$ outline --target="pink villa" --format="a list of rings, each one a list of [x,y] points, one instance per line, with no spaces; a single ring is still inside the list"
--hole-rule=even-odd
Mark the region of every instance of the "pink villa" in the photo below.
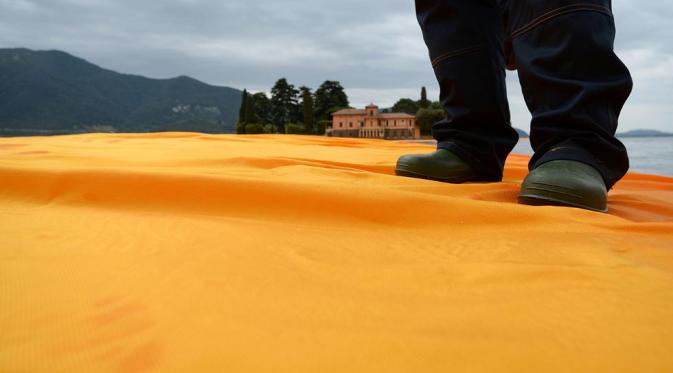
[[[378,106],[371,104],[364,109],[346,109],[338,111],[332,114],[333,121],[332,128],[327,130],[326,135],[336,137],[378,138],[383,139],[416,139],[420,138],[420,128],[416,125],[416,121],[414,116],[404,113],[380,113]]]

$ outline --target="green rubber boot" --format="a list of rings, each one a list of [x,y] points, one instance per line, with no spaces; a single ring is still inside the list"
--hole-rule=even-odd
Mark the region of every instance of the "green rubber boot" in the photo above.
[[[607,212],[607,190],[603,179],[597,170],[590,166],[581,162],[566,160],[555,160],[543,164],[531,171],[524,181],[518,199],[521,204],[532,205],[550,205],[575,207],[600,212]]]
[[[418,178],[451,183],[460,183],[477,180],[477,176],[465,162],[450,151],[444,149],[440,149],[430,154],[418,154],[404,155],[398,159],[396,167],[396,175],[400,176]]]

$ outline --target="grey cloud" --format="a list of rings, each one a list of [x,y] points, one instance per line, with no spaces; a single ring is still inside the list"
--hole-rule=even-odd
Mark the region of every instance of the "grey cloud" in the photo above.
[[[285,76],[295,84],[315,87],[326,79],[340,80],[348,89],[353,104],[361,105],[373,100],[387,106],[400,95],[417,96],[420,85],[428,86],[430,95],[437,95],[437,89],[414,13],[413,0],[368,1],[356,0],[292,0],[282,1],[260,0],[235,1],[173,0],[156,1],[128,0],[0,0],[0,46],[64,50],[111,69],[161,78],[183,75],[189,75],[209,83],[265,91],[278,77]],[[668,0],[620,0],[613,3],[618,26],[617,50],[632,70],[636,83],[633,97],[625,110],[623,128],[648,127],[673,130],[669,123],[673,80],[669,73],[673,68],[673,7]],[[514,74],[509,74],[508,83],[514,121],[523,128],[528,117]],[[636,121],[643,113],[652,113],[646,126]]]

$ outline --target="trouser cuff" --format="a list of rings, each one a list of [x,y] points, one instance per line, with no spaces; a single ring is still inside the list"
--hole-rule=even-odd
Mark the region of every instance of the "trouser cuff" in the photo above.
[[[447,141],[440,141],[437,145],[437,149],[442,149],[450,151],[462,160],[467,163],[469,167],[473,170],[477,176],[477,181],[500,182],[503,177],[503,171],[501,167],[498,167],[492,164],[486,164],[472,152],[462,145],[454,141],[451,140]]]
[[[623,177],[624,173],[615,173],[608,165],[604,165],[599,161],[588,151],[582,148],[573,146],[565,146],[561,145],[552,148],[536,160],[535,161],[531,160],[529,167],[531,171],[545,163],[557,160],[567,160],[581,162],[595,168],[601,175],[608,190],[612,189],[616,182]]]

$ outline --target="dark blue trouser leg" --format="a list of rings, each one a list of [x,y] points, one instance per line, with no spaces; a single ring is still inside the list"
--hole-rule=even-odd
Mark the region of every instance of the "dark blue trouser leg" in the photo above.
[[[515,62],[527,105],[532,114],[531,139],[535,154],[530,164],[531,169],[551,160],[563,159],[580,161],[593,166],[602,174],[608,189],[628,171],[628,157],[624,146],[614,136],[620,111],[631,91],[632,83],[629,72],[613,51],[615,31],[610,0],[416,0],[417,14],[440,87],[440,100],[447,113],[447,118],[433,126],[433,135],[438,141],[438,147],[451,150],[469,163],[486,180],[500,180],[505,159],[518,139],[509,122],[509,112],[506,99],[503,49],[507,51],[508,62]]]
[[[438,142],[438,148],[448,149],[470,164],[483,180],[500,181],[505,159],[518,140],[518,136],[511,126],[506,92],[503,47],[504,36],[500,10],[494,0],[416,0],[417,15],[440,88],[440,100],[447,113],[447,118],[433,126],[433,135]]]
[[[508,0],[504,5],[509,21],[508,32],[526,102],[533,117],[531,125],[531,141],[535,154],[530,164],[531,169],[551,160],[575,160],[594,166],[602,175],[609,189],[624,176],[629,166],[628,156],[624,146],[615,136],[620,112],[631,91],[632,81],[629,72],[613,51],[615,29],[610,0]]]

